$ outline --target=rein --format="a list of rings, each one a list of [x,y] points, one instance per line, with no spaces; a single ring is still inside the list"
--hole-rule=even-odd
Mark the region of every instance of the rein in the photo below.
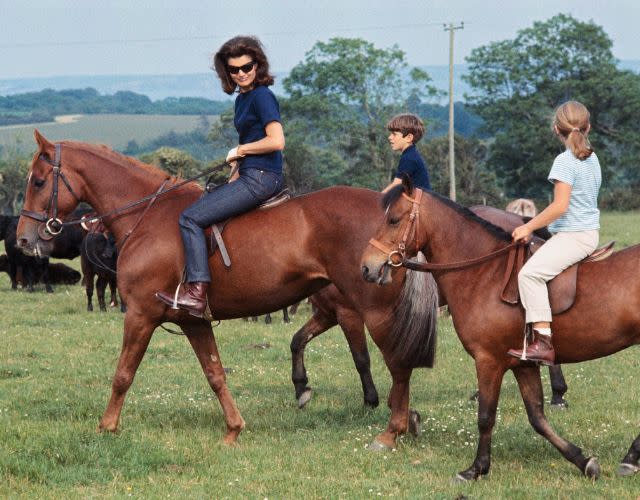
[[[72,188],[69,182],[62,171],[61,154],[61,143],[55,143],[55,156],[53,161],[42,154],[38,158],[52,165],[53,179],[52,193],[45,213],[35,212],[23,209],[21,215],[43,223],[44,227],[38,228],[39,236],[44,240],[49,240],[61,233],[64,227],[81,223],[83,219],[75,219],[63,222],[58,217],[58,206],[59,178],[64,184],[77,201],[81,201]],[[157,198],[199,178],[206,176],[229,165],[229,161],[225,161],[207,169],[164,190],[163,189],[170,178],[165,179],[157,192],[93,218],[90,220],[95,222],[121,213],[151,200],[149,205],[143,214],[147,211]],[[233,157],[231,161],[238,159]]]
[[[394,249],[373,238],[368,243],[387,255],[387,265],[393,267],[403,266],[411,270],[424,272],[456,270],[474,266],[491,260],[509,252],[509,257],[504,285],[505,287],[514,265],[521,267],[524,260],[525,250],[528,244],[513,242],[506,246],[488,254],[477,258],[450,263],[440,263],[420,262],[414,259],[406,259],[406,247],[410,232],[414,229],[414,238],[417,242],[419,208],[422,198],[423,191],[416,188],[416,195],[413,199],[405,193],[401,195],[413,204],[398,247]]]

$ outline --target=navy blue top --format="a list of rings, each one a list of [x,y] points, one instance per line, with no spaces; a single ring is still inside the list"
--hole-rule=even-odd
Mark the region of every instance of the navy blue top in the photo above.
[[[426,190],[431,190],[431,187],[428,173],[426,166],[415,145],[411,145],[402,152],[395,177],[401,178],[402,174],[404,173],[408,174],[412,181],[414,186]]]
[[[279,107],[276,97],[266,86],[258,86],[249,91],[238,95],[235,102],[235,109],[234,124],[239,134],[239,145],[257,141],[266,137],[265,126],[272,121],[281,122]],[[247,155],[240,164],[240,173],[249,168],[255,168],[274,172],[282,174],[282,151],[274,151],[270,153]]]

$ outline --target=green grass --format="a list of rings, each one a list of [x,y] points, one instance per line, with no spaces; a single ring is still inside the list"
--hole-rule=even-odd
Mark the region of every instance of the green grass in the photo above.
[[[68,140],[75,140],[85,142],[106,144],[118,150],[124,149],[130,141],[135,140],[138,144],[142,144],[172,131],[179,134],[191,131],[200,125],[200,116],[192,115],[137,115],[115,114],[103,114],[99,115],[80,115],[77,121],[70,123],[47,123],[0,127],[0,146],[9,147],[17,147],[21,151],[32,151],[35,147],[33,136],[33,129],[38,128],[50,141]],[[209,117],[210,121],[216,117]]]
[[[296,498],[361,498],[365,497],[444,498],[636,498],[640,493],[640,477],[618,478],[614,470],[640,429],[637,349],[629,349],[609,358],[564,367],[569,386],[567,411],[547,410],[552,425],[563,436],[600,458],[602,478],[594,483],[586,479],[548,443],[536,435],[528,423],[513,375],[506,374],[494,434],[492,471],[485,480],[454,486],[452,476],[472,463],[477,442],[476,404],[466,400],[475,387],[475,371],[471,359],[462,349],[449,320],[440,321],[438,363],[434,370],[416,370],[412,380],[411,405],[423,415],[423,432],[418,439],[403,437],[394,451],[373,454],[364,448],[386,426],[390,411],[383,405],[375,410],[364,409],[359,381],[341,333],[336,328],[310,343],[306,359],[314,395],[306,409],[298,411],[290,381],[289,340],[310,314],[306,305],[290,325],[283,325],[279,314],[272,325],[227,321],[215,329],[223,362],[230,371],[227,382],[248,425],[234,449],[221,445],[224,429],[221,411],[186,340],[158,329],[126,399],[119,435],[96,433],[97,423],[105,408],[121,344],[122,316],[117,311],[86,313],[82,288],[58,286],[55,294],[12,292],[4,272],[0,277],[0,497],[73,498],[81,497]],[[626,243],[640,241],[640,213],[603,215],[603,241],[614,237]],[[383,402],[391,380],[375,347],[371,345],[373,373]],[[258,350],[251,346],[267,341],[272,347]],[[545,396],[549,397],[548,374],[544,371]]]

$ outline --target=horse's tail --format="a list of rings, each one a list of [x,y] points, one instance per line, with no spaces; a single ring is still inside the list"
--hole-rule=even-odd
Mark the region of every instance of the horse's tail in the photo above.
[[[394,361],[412,368],[423,367],[432,368],[435,360],[437,332],[436,324],[438,305],[438,289],[431,273],[408,270],[406,274],[405,282],[398,301],[395,307],[394,321],[391,333],[391,356]],[[420,252],[417,257],[421,262],[426,260]]]

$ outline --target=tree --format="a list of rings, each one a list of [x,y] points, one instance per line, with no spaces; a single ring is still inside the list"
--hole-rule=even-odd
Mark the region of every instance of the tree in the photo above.
[[[8,160],[0,160],[0,213],[5,214],[15,214],[19,213],[22,207],[23,195],[26,183],[27,172],[29,171],[29,162],[28,158],[12,155]]]
[[[502,181],[508,196],[546,197],[550,187],[546,179],[553,157],[563,150],[550,127],[554,109],[561,103],[571,99],[583,102],[591,110],[592,130],[590,138],[603,165],[604,186],[623,186],[640,181],[639,167],[636,161],[640,143],[635,118],[640,111],[640,76],[617,68],[611,49],[612,41],[601,27],[591,22],[581,22],[570,16],[559,14],[546,21],[534,23],[532,27],[519,31],[515,39],[496,42],[474,49],[468,58],[469,72],[466,78],[474,90],[473,95],[466,96],[473,109],[484,119],[486,130],[496,136],[490,148],[488,163]]]
[[[178,149],[167,147],[162,147],[151,153],[140,156],[141,161],[152,164],[168,172],[173,175],[183,178],[187,178],[192,176],[203,170],[202,163],[191,156],[187,153]]]
[[[467,138],[455,135],[454,150],[456,169],[456,189],[459,202],[464,205],[487,204],[494,206],[501,206],[503,201],[497,186],[495,174],[486,167],[487,147],[476,138]],[[449,150],[448,137],[442,136],[418,145],[420,152],[425,159],[428,167],[433,190],[447,196],[449,189],[449,169],[448,158]]]
[[[359,39],[334,38],[326,42],[318,42],[306,55],[304,61],[295,66],[283,83],[289,97],[281,102],[287,145],[285,155],[287,163],[287,176],[295,177],[299,180],[312,173],[321,177],[318,182],[309,182],[309,186],[318,186],[336,183],[357,185],[378,189],[388,182],[396,163],[387,142],[386,123],[395,113],[407,110],[407,101],[410,96],[412,101],[437,94],[426,73],[416,68],[408,70],[404,52],[395,46],[389,49],[379,49],[369,42]],[[322,159],[311,160],[319,155],[324,150]],[[324,166],[332,168],[321,168],[322,162],[329,162]],[[310,160],[315,166],[307,165]]]

